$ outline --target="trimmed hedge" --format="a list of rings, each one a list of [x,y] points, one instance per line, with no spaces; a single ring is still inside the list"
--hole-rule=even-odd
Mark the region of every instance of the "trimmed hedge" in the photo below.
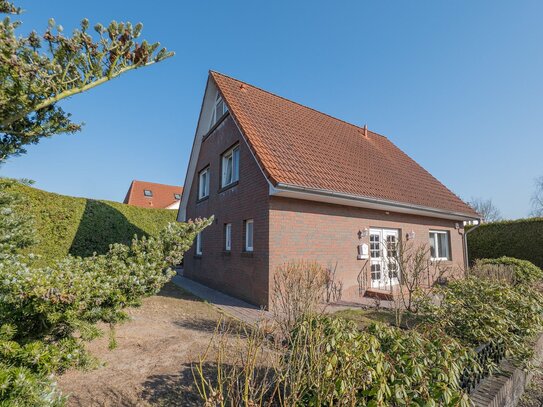
[[[143,236],[155,235],[168,223],[176,220],[176,211],[172,210],[144,208],[108,201],[71,197],[48,192],[17,183],[13,188],[17,189],[26,199],[25,206],[20,209],[26,214],[34,219],[34,226],[37,232],[36,242],[25,251],[42,256],[35,261],[38,266],[50,265],[54,260],[63,258],[68,254],[85,257],[90,256],[95,252],[99,254],[105,254],[112,243],[130,243],[134,235]]]
[[[468,235],[468,248],[470,261],[485,258],[497,258],[505,256],[512,257],[529,261],[538,267],[543,268],[543,218],[532,218],[512,221],[504,221],[491,223],[482,225]]]

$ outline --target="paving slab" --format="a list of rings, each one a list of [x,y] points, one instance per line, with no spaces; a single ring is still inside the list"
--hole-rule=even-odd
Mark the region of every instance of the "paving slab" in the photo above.
[[[204,285],[192,280],[178,274],[172,278],[172,282],[178,286],[216,307],[228,315],[249,324],[254,325],[260,321],[271,318],[271,313],[254,305],[248,303],[228,295]]]

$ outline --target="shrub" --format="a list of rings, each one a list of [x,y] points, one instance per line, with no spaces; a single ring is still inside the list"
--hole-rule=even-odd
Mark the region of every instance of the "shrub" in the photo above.
[[[495,259],[480,259],[476,261],[473,270],[473,274],[485,278],[493,278],[506,281],[516,286],[523,285],[533,285],[539,283],[543,280],[543,270],[528,261],[509,257],[502,257]]]
[[[477,278],[472,276],[462,280],[454,281],[443,287],[436,287],[434,293],[436,302],[427,301],[421,309],[423,316],[430,325],[440,327],[449,335],[459,340],[466,345],[474,348],[483,344],[490,343],[498,345],[503,344],[508,355],[520,362],[526,362],[532,353],[530,341],[533,335],[543,330],[543,295],[532,287],[524,286],[519,289],[502,281],[495,281]]]
[[[91,367],[94,360],[84,349],[83,342],[103,334],[94,324],[99,321],[114,324],[126,318],[124,308],[140,304],[142,298],[156,293],[173,274],[171,266],[178,264],[198,233],[209,224],[212,220],[199,220],[187,223],[171,223],[153,237],[135,237],[129,246],[117,243],[111,245],[106,254],[84,257],[68,256],[61,260],[55,260],[51,266],[37,267],[31,263],[33,255],[22,256],[17,251],[31,243],[24,238],[25,233],[32,235],[30,221],[15,209],[24,207],[25,203],[13,187],[12,181],[0,182],[0,224],[4,227],[0,232],[0,334],[0,405],[41,406],[56,406],[62,404],[63,400],[56,390],[50,376],[53,372],[60,372],[70,367]]]
[[[327,282],[329,282],[328,273],[321,265],[315,262],[299,261],[283,264],[275,270],[273,281],[273,289],[271,299],[271,308],[274,315],[274,319],[278,326],[283,336],[287,336],[293,328],[297,321],[308,315],[318,313],[320,303],[324,300]]]
[[[225,336],[212,340],[219,345],[217,362],[210,367],[205,361],[206,354],[194,370],[196,383],[206,406],[228,406],[233,405],[256,406],[287,406],[416,405],[469,406],[467,395],[460,388],[460,376],[466,366],[476,364],[471,353],[456,341],[441,334],[422,334],[377,324],[370,326],[367,331],[359,331],[353,322],[327,316],[305,316],[295,326],[285,346],[273,346],[263,335],[251,337],[261,339],[248,341],[245,346],[235,352],[227,352]],[[225,375],[224,355],[232,353],[237,356],[231,366],[227,366]]]
[[[116,243],[129,244],[134,236],[155,236],[170,222],[175,222],[176,210],[141,208],[114,202],[71,197],[47,192],[16,182],[0,178],[0,187],[12,196],[18,193],[25,201],[15,206],[24,217],[33,219],[35,228],[34,237],[35,243],[27,248],[25,252],[40,256],[34,263],[39,266],[48,266],[70,254],[85,257],[90,256],[94,253],[105,254],[109,249],[110,244]]]
[[[495,222],[482,225],[472,232],[467,239],[468,245],[469,258],[473,260],[487,258],[498,258],[504,256],[510,256],[521,259],[528,260],[538,267],[543,268],[543,218],[533,218],[508,221]]]

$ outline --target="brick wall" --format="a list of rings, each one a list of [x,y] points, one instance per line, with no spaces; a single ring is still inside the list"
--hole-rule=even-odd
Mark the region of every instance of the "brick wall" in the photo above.
[[[195,256],[195,244],[185,257],[185,275],[212,287],[255,304],[268,306],[268,184],[231,117],[227,116],[224,120],[202,144],[196,170],[196,174],[202,169],[209,165],[210,171],[210,189],[209,198],[197,203],[198,179],[196,175],[191,187],[187,208],[187,219],[215,215],[215,222],[202,232],[203,253],[201,257]],[[239,142],[240,152],[239,184],[220,193],[221,154],[235,144]],[[252,254],[244,253],[243,222],[247,219],[254,219],[254,250]],[[232,250],[228,255],[224,250],[224,223],[232,223]]]
[[[343,282],[343,299],[354,300],[360,295],[360,287],[369,284],[369,260],[357,260],[358,231],[367,228],[381,228],[400,229],[400,236],[405,237],[406,233],[415,231],[414,245],[428,244],[429,229],[449,231],[451,244],[451,260],[442,263],[453,267],[457,273],[463,268],[464,260],[462,237],[463,229],[455,229],[455,221],[432,218],[366,209],[276,197],[270,199],[270,241],[269,245],[270,259],[270,276],[279,265],[288,261],[300,259],[317,261],[326,267],[336,268],[337,278]],[[369,246],[369,235],[361,240]],[[273,276],[270,280],[271,287]]]

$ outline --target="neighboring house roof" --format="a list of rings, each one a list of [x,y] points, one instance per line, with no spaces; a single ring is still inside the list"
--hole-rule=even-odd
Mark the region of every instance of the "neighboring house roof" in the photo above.
[[[480,217],[475,211],[384,136],[341,120],[216,72],[210,72],[211,76],[219,89],[235,121],[245,137],[263,171],[274,187],[298,187],[310,192],[323,191],[342,194],[346,196],[369,198],[464,214],[470,217]]]
[[[182,187],[142,181],[133,180],[123,202],[130,205],[143,207],[177,209],[180,199],[176,199],[176,195],[181,196],[183,189]],[[147,192],[148,197],[146,194],[146,190],[151,192]]]

